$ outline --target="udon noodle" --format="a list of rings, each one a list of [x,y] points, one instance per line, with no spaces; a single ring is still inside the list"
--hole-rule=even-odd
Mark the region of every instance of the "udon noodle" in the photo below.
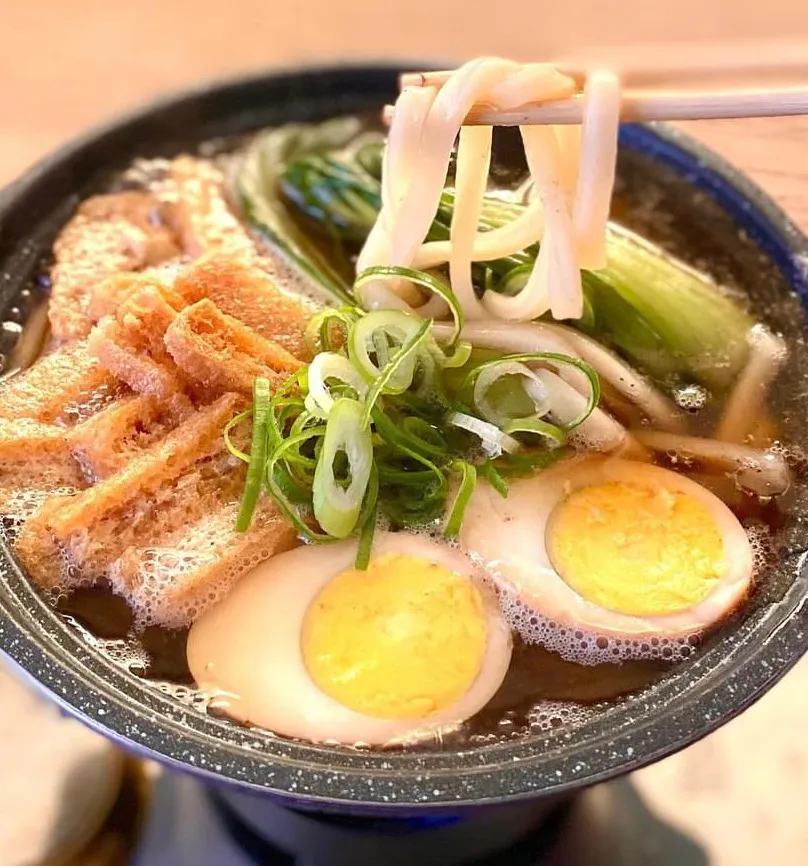
[[[378,264],[432,268],[448,262],[451,286],[468,319],[495,318],[513,321],[530,321],[549,311],[555,319],[581,318],[583,303],[580,269],[600,269],[606,262],[606,231],[615,172],[621,91],[616,77],[603,71],[592,74],[586,82],[584,118],[580,148],[566,146],[572,137],[562,128],[525,126],[520,129],[533,187],[533,199],[522,215],[501,228],[481,233],[478,226],[491,163],[492,129],[486,126],[462,126],[471,106],[482,103],[503,110],[572,96],[578,90],[575,81],[546,64],[521,65],[497,59],[480,59],[464,65],[439,90],[430,86],[405,88],[396,104],[382,170],[382,208],[357,262],[358,271]],[[503,258],[541,241],[541,250],[523,288],[513,298],[486,291],[479,300],[472,285],[471,262]],[[423,243],[443,189],[456,138],[455,204],[449,242]],[[367,285],[364,296],[370,307],[390,304],[389,285]],[[437,303],[418,309],[422,315],[435,315]],[[405,290],[399,289],[399,297],[406,303]]]

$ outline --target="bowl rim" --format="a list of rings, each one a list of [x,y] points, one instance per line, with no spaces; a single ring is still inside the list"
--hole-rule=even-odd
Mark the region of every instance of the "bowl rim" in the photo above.
[[[211,782],[322,808],[372,808],[376,811],[448,810],[565,793],[639,768],[691,744],[744,710],[782,677],[808,648],[808,571],[803,567],[807,554],[795,555],[796,579],[781,601],[770,607],[730,655],[735,667],[708,665],[709,652],[690,663],[691,670],[707,669],[707,675],[676,687],[671,677],[653,688],[654,698],[627,731],[611,722],[632,714],[631,700],[611,707],[578,751],[564,753],[563,738],[534,738],[449,753],[398,754],[350,751],[266,737],[198,713],[142,684],[132,685],[133,676],[104,662],[34,591],[4,544],[0,548],[0,648],[34,685],[44,689],[70,714],[128,748]],[[804,301],[808,296],[808,239],[769,196],[720,157],[679,130],[656,125],[622,127],[620,145],[645,152],[715,199],[752,237]],[[364,101],[409,64],[384,62],[285,69],[237,77],[181,90],[83,134],[35,164],[0,194],[0,227],[9,209],[27,198],[56,171],[112,133],[133,129],[148,119],[195,100],[286,87],[293,98],[307,88],[356,86],[357,78],[365,82]]]

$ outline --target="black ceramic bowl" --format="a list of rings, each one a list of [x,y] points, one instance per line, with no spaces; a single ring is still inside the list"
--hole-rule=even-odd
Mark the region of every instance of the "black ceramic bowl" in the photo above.
[[[0,551],[0,648],[70,712],[124,745],[215,782],[317,808],[410,814],[427,808],[438,811],[559,794],[632,770],[685,746],[732,718],[760,696],[794,664],[808,646],[808,575],[801,567],[804,542],[797,525],[779,538],[782,565],[739,624],[718,637],[656,685],[623,700],[577,726],[487,747],[427,753],[364,753],[285,741],[202,714],[108,662],[63,621],[27,580],[4,545]],[[11,320],[24,320],[31,282],[56,233],[81,198],[102,188],[109,177],[139,155],[173,154],[215,137],[236,135],[283,121],[318,120],[343,113],[377,109],[395,96],[397,67],[323,69],[253,78],[182,94],[92,133],[37,165],[3,194],[0,203],[0,307]],[[750,292],[774,326],[796,336],[804,331],[808,242],[766,196],[722,161],[679,134],[663,128],[626,127],[622,135],[619,194],[633,226],[728,283]],[[779,398],[786,415],[804,409],[787,390]],[[798,353],[790,359],[796,371],[808,371],[808,361]],[[800,439],[798,424],[788,434]]]

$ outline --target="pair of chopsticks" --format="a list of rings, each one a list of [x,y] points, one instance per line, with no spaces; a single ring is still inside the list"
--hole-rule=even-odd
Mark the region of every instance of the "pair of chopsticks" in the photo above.
[[[803,115],[808,113],[808,46],[795,47],[789,52],[774,52],[751,61],[751,54],[737,52],[725,57],[718,51],[696,63],[673,65],[667,70],[661,67],[640,69],[622,76],[624,86],[620,119],[625,122],[675,120],[720,119]],[[552,124],[581,124],[583,115],[584,96],[579,94],[567,99],[523,106],[509,111],[497,110],[485,105],[474,105],[464,121],[465,125],[485,125],[506,126]],[[744,77],[750,81],[785,75],[805,81],[805,85],[745,87],[731,88],[721,87],[694,89],[693,82]],[[448,79],[450,71],[406,73],[400,77],[400,86],[432,86],[440,88]],[[586,81],[586,72],[579,68],[557,64],[559,71],[573,78],[581,88]],[[690,87],[686,90],[672,90],[671,81],[685,81]],[[387,106],[384,115],[388,123],[394,112],[394,106]]]

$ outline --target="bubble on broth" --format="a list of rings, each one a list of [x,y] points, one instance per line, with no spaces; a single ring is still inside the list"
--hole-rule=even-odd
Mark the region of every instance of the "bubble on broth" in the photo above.
[[[189,686],[172,683],[168,681],[152,681],[151,685],[160,692],[188,707],[204,714],[215,704],[216,696]]]
[[[138,594],[127,597],[135,615],[136,628],[142,629],[154,624],[170,622],[185,623],[196,619],[226,596],[240,577],[267,559],[271,553],[269,549],[258,549],[249,556],[238,557],[213,584],[207,592],[191,591],[186,598],[166,590],[173,588],[182,588],[189,576],[199,575],[200,570],[220,568],[232,537],[232,521],[213,518],[204,518],[184,533],[181,543],[176,546],[149,547],[140,554],[134,574],[127,575],[126,582],[136,582],[140,588]],[[125,564],[120,560],[109,569],[113,582]],[[232,518],[234,522],[237,509],[234,505]]]
[[[534,706],[528,714],[530,733],[546,733],[558,727],[571,727],[587,720],[593,713],[595,709],[580,704],[544,701]]]
[[[119,388],[103,384],[90,393],[83,399],[67,405],[59,416],[55,419],[55,423],[67,426],[74,426],[90,418],[111,404],[119,395]]]
[[[761,524],[756,524],[744,527],[749,540],[753,555],[754,571],[756,578],[764,572],[766,568],[774,564],[777,557],[772,532],[768,526]]]
[[[673,392],[673,396],[676,403],[680,408],[688,412],[695,413],[703,409],[707,404],[710,398],[710,394],[708,390],[702,386],[695,384],[691,384],[678,388]]]
[[[149,657],[145,650],[135,640],[113,639],[101,639],[83,626],[72,616],[64,615],[63,619],[80,634],[86,643],[115,665],[133,673],[141,673],[147,670],[149,663]]]
[[[29,473],[29,482],[32,487],[15,489],[8,494],[3,503],[3,530],[7,540],[12,543],[17,537],[24,524],[35,514],[46,500],[52,496],[71,496],[78,493],[78,488],[70,486],[53,485],[46,472],[42,472],[39,478],[36,473]]]
[[[509,711],[502,715],[495,729],[487,731],[476,731],[470,734],[467,739],[469,745],[478,746],[493,745],[505,739],[518,739],[527,735],[546,735],[560,728],[569,729],[585,722],[596,712],[596,707],[569,702],[542,700],[533,705],[525,714]]]
[[[646,635],[634,638],[602,635],[576,626],[558,622],[548,619],[523,601],[511,590],[497,584],[496,589],[499,595],[502,612],[511,628],[528,644],[538,644],[569,661],[588,666],[626,661],[659,660],[674,663],[690,658],[698,641],[698,634],[691,634],[680,637],[652,636]]]

